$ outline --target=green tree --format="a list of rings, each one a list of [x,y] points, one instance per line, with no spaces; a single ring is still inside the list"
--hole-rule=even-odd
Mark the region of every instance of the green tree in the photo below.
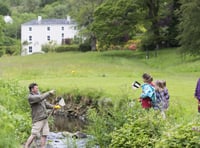
[[[166,43],[168,44],[167,46],[173,47],[177,47],[179,46],[178,39],[176,37],[178,36],[179,32],[178,28],[179,20],[179,16],[176,12],[180,9],[181,3],[180,5],[180,0],[173,0],[169,5],[169,13],[170,14],[166,15],[166,19],[164,19],[168,22],[167,27],[167,33],[165,34],[166,36]]]
[[[0,58],[4,53],[3,44],[5,39],[4,32],[3,34],[3,29],[5,24],[3,20],[3,18],[0,14]]]
[[[40,10],[38,11],[45,15],[42,16],[46,16],[48,18],[62,18],[62,19],[67,17],[69,11],[68,6],[69,5],[67,5],[63,2],[64,3],[58,2],[54,2],[54,3],[46,5],[45,6],[42,10]]]
[[[142,41],[142,45],[143,49],[150,50],[158,49],[162,47],[177,46],[178,46],[178,42],[176,38],[179,32],[178,33],[177,24],[179,23],[178,18],[179,16],[175,14],[175,12],[180,6],[179,0],[137,0],[137,2],[140,6],[143,11],[146,15],[144,15],[143,22],[144,25],[147,30],[143,37]],[[157,56],[157,52],[155,52],[156,54]]]
[[[97,38],[100,45],[106,45],[108,46],[112,44],[114,45],[118,45],[126,42],[133,36],[135,28],[135,26],[138,22],[138,20],[139,14],[137,13],[138,9],[138,5],[132,0],[107,0],[107,1],[101,4],[95,11],[94,16],[94,20],[92,24],[92,30]]]
[[[34,12],[38,9],[40,4],[40,0],[25,0],[22,5],[21,11],[24,12]]]
[[[95,33],[92,31],[91,26],[92,22],[93,24],[94,18],[94,14],[96,7],[97,7],[105,0],[70,0],[69,3],[70,15],[76,20],[79,25],[80,30],[80,34],[82,34],[87,38],[90,40],[91,48],[92,50],[96,50],[96,38]]]
[[[45,5],[50,4],[56,1],[57,0],[41,0],[40,7],[44,7]]]
[[[145,33],[145,37],[144,37],[142,42],[144,50],[145,49],[155,49],[157,44],[159,44],[161,36],[160,35],[160,26],[158,25],[159,23],[159,16],[160,4],[161,0],[138,0],[139,5],[141,6],[146,14],[143,19],[146,29],[147,27],[147,32]]]
[[[5,24],[4,20],[3,22],[3,18],[0,14],[0,46],[2,46],[4,42],[4,38],[5,38],[3,31]]]
[[[179,28],[180,30],[180,34],[178,37],[178,38],[180,41],[181,48],[183,53],[191,55],[196,56],[200,54],[200,28],[199,24],[200,20],[199,14],[200,16],[200,1],[198,0],[183,0],[180,8],[180,12],[179,15],[181,16]]]
[[[0,5],[0,15],[4,15],[3,16],[7,15],[11,15],[11,12],[7,5],[6,5],[1,2]]]

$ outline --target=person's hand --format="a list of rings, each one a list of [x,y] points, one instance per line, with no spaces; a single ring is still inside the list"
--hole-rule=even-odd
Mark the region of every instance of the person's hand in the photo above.
[[[55,90],[53,90],[49,91],[50,94],[53,95],[55,94]]]
[[[141,102],[143,100],[140,98],[138,98],[138,102]]]
[[[62,107],[60,105],[56,105],[55,104],[54,109],[60,109]]]

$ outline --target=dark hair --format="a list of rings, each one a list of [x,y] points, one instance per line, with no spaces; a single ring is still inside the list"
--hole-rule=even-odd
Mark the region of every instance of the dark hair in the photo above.
[[[31,83],[28,88],[29,88],[30,93],[32,89],[33,87],[34,89],[34,87],[39,85],[36,83]]]
[[[146,82],[151,83],[153,80],[153,78],[151,77],[152,76],[146,73],[145,72],[142,76],[144,80],[145,78]]]

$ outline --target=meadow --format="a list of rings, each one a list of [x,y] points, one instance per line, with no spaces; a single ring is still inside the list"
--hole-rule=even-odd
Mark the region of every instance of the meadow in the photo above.
[[[168,89],[170,94],[170,106],[167,115],[170,120],[165,125],[166,129],[168,123],[172,124],[172,127],[179,124],[188,125],[188,123],[197,117],[197,101],[194,97],[194,92],[200,73],[200,59],[197,57],[181,56],[177,48],[158,50],[156,57],[154,52],[150,52],[150,58],[146,60],[146,53],[141,51],[116,50],[100,52],[74,52],[58,53],[36,54],[25,56],[4,56],[0,58],[0,79],[7,82],[1,82],[0,85],[2,85],[1,92],[0,108],[2,114],[9,115],[7,120],[13,122],[12,117],[16,118],[18,122],[14,122],[13,125],[18,126],[15,130],[20,136],[18,141],[23,142],[27,137],[30,129],[29,108],[27,108],[28,102],[24,100],[26,92],[24,90],[28,91],[28,85],[32,82],[37,82],[42,90],[47,91],[45,90],[56,89],[56,95],[62,95],[66,93],[77,93],[81,95],[95,97],[95,95],[100,95],[100,98],[109,98],[113,100],[113,102],[117,102],[121,99],[125,99],[130,101],[134,100],[137,101],[142,89],[133,90],[131,85],[134,81],[138,81],[142,83],[142,74],[145,72],[149,73],[153,76],[154,80],[166,80]],[[114,124],[119,124],[115,127],[121,127],[120,122],[123,123],[127,120],[124,115],[123,111],[119,110],[112,113],[119,119],[119,123],[116,121],[110,121]],[[103,120],[108,118],[99,118],[94,114],[94,120],[96,120],[96,125],[91,127],[93,132],[95,132],[95,128],[102,127]],[[100,137],[99,141],[103,141],[102,145],[110,143],[110,139],[102,139],[102,131],[99,131],[96,136]],[[123,136],[118,141],[117,137],[120,136],[120,131],[116,136],[112,136],[113,142],[111,146],[115,144],[115,139],[116,141],[117,145]],[[149,122],[154,121],[149,119],[154,117],[149,117],[144,114],[144,119],[148,118]],[[3,125],[11,131],[14,127],[10,128],[5,124],[0,122]],[[121,130],[127,133],[125,125]],[[127,129],[134,129],[136,123],[132,122],[134,126]],[[139,128],[146,127],[149,123],[148,122]],[[182,128],[184,129],[188,129],[191,134],[191,127]],[[135,114],[140,114],[140,111],[135,110]],[[104,132],[112,132],[113,128]],[[16,114],[10,114],[10,112],[18,113]],[[3,131],[8,133],[8,130]],[[141,120],[139,117],[137,121]],[[159,121],[156,125],[159,125]],[[106,131],[106,125],[104,127]],[[3,138],[0,142],[4,140]]]
[[[184,115],[188,119],[197,112],[197,106],[196,101],[194,98],[194,91],[198,77],[199,79],[200,70],[199,66],[200,62],[199,58],[190,57],[186,57],[183,59],[177,49],[165,49],[157,52],[157,57],[155,57],[154,52],[150,52],[150,58],[146,60],[146,53],[139,51],[127,51],[123,50],[119,51],[95,52],[87,52],[83,53],[79,52],[38,54],[26,56],[5,56],[0,59],[0,75],[1,79],[16,80],[18,81],[21,87],[27,88],[28,84],[32,82],[37,82],[40,86],[40,88],[47,89],[56,89],[57,94],[61,94],[76,90],[80,91],[83,95],[89,91],[92,92],[101,92],[102,97],[108,97],[114,100],[124,95],[130,99],[137,99],[141,91],[142,90],[132,90],[131,86],[132,82],[136,80],[142,83],[141,75],[145,72],[150,73],[154,78],[154,80],[166,80],[170,95],[170,105],[179,104],[186,109]]]

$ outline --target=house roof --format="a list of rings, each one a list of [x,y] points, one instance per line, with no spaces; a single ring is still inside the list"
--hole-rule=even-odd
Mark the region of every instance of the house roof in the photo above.
[[[39,19],[36,19],[32,20],[21,25],[64,25],[71,24],[75,24],[75,22],[71,20],[70,21],[67,19],[45,19],[37,20]]]

